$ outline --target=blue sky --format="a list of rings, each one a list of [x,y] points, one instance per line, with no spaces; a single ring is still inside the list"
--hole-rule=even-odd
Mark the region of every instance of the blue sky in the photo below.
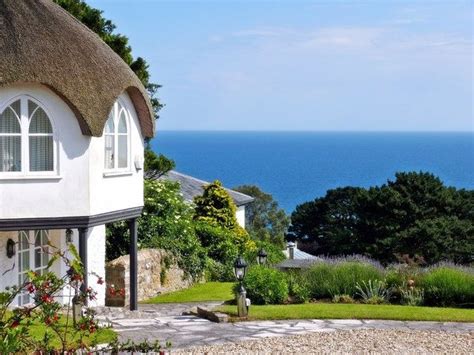
[[[472,1],[360,1],[212,1],[88,0],[89,4],[104,11],[104,15],[117,25],[117,31],[129,37],[135,56],[143,56],[149,63],[153,81],[163,85],[159,95],[165,105],[158,123],[158,130],[248,130],[423,131],[473,131],[473,19],[474,7]]]

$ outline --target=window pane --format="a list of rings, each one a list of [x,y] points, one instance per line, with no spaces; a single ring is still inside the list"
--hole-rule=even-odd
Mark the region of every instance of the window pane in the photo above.
[[[29,139],[30,166],[30,171],[53,171],[53,136],[30,136]]]
[[[47,115],[42,108],[38,108],[35,112],[33,116],[30,121],[29,129],[29,133],[44,133],[49,134],[53,133],[50,121]]]
[[[128,136],[126,135],[119,135],[118,138],[118,168],[126,168],[128,165]]]
[[[106,123],[105,129],[105,133],[114,133],[114,123],[112,113],[111,113]]]
[[[41,267],[42,266],[41,259],[42,253],[40,248],[36,248],[35,251],[35,269],[37,269]]]
[[[37,104],[29,100],[28,101],[28,116],[30,119],[32,115],[35,110],[38,106]]]
[[[114,136],[112,135],[105,135],[105,168],[108,169],[113,169],[114,167]]]
[[[18,100],[16,101],[10,105],[10,106],[14,112],[15,112],[17,117],[20,117],[21,103],[21,102],[22,101]]]
[[[0,133],[21,133],[19,120],[18,119],[19,116],[16,115],[11,105],[10,107],[6,108],[0,115]]]
[[[10,171],[21,171],[21,136],[2,136],[0,133],[0,170],[5,172]]]
[[[48,248],[46,247],[44,247],[44,252],[42,254],[42,265],[43,267],[47,267],[47,265],[49,261],[49,257]]]
[[[25,251],[27,252],[22,252],[22,258],[21,271],[26,271],[30,269],[30,256],[29,251]]]
[[[20,250],[24,250],[29,249],[29,244],[28,233],[23,231],[22,230],[19,234],[19,248]]]
[[[41,231],[35,231],[35,247],[37,247],[42,246],[43,242],[42,243],[42,238]]]
[[[127,133],[127,129],[126,118],[125,112],[126,111],[122,110],[120,115],[118,129],[118,133]]]

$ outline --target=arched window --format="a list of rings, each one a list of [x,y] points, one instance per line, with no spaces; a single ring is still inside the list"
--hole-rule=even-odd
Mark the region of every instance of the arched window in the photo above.
[[[29,171],[53,171],[54,167],[53,133],[51,123],[47,115],[43,109],[33,102],[29,100],[28,102],[29,124]]]
[[[21,127],[20,100],[17,100],[7,107],[0,115],[0,172],[12,172],[21,171]]]
[[[113,107],[110,113],[104,129],[104,144],[105,154],[104,165],[105,169],[110,170],[117,169],[124,170],[129,168],[129,134],[128,117],[126,109],[118,102],[116,102]]]
[[[24,173],[52,172],[55,168],[54,137],[52,124],[45,110],[34,100],[27,96],[21,96],[10,104],[0,112],[0,173],[7,172],[19,174]]]

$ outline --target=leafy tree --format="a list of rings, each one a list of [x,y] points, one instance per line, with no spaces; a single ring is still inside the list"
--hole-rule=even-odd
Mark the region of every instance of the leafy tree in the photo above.
[[[199,222],[203,222],[223,229],[229,231],[233,234],[233,243],[237,245],[241,254],[248,250],[255,250],[255,244],[250,238],[246,230],[239,225],[236,218],[236,206],[230,195],[222,185],[220,181],[217,180],[212,183],[204,187],[203,195],[194,198],[195,210],[195,214],[194,219]]]
[[[145,180],[145,204],[143,213],[138,222],[138,241],[140,248],[160,248],[171,252],[176,258],[178,265],[189,275],[195,278],[201,276],[205,265],[206,253],[195,233],[193,221],[193,208],[180,196],[180,188],[178,183],[164,180]],[[109,227],[107,239],[107,256],[109,260],[127,253],[129,242],[129,233],[124,223],[115,223]]]
[[[292,215],[292,225],[289,230],[301,239],[310,241],[320,254],[336,255],[341,254],[365,254],[386,263],[396,261],[396,255],[417,255],[423,257],[430,264],[445,260],[466,263],[472,262],[474,247],[474,191],[460,190],[445,186],[440,179],[429,173],[409,173],[397,173],[395,181],[389,181],[384,185],[367,189],[348,187],[328,191],[325,196],[298,206]]]
[[[175,167],[175,162],[162,154],[157,155],[156,153],[152,151],[149,145],[147,144],[144,154],[145,154],[144,165],[144,174],[146,179],[155,179],[159,177],[164,175]]]
[[[236,206],[228,192],[223,187],[220,181],[216,180],[206,186],[205,185],[203,194],[194,198],[195,208],[195,219],[197,220],[209,222],[212,224],[216,224],[226,229],[232,230],[239,226],[236,217]]]
[[[287,216],[284,210],[279,208],[278,202],[273,199],[272,195],[266,193],[260,190],[257,186],[251,185],[242,185],[233,189],[253,197],[255,199],[252,203],[247,205],[245,209],[246,227],[251,236],[255,239],[265,241],[269,241],[278,245],[282,246],[284,242],[284,238],[290,222],[289,216]]]

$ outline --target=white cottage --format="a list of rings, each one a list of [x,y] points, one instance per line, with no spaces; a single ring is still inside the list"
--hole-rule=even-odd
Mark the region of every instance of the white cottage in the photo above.
[[[16,284],[25,277],[25,271],[30,269],[40,271],[47,266],[48,255],[42,251],[48,242],[63,249],[69,241],[76,244],[86,270],[85,280],[98,291],[97,306],[105,303],[105,285],[98,285],[92,273],[105,277],[105,224],[121,220],[128,220],[131,232],[130,308],[136,310],[136,219],[141,213],[143,202],[143,173],[144,139],[154,135],[154,116],[145,88],[127,65],[95,34],[50,0],[0,0],[0,288]],[[18,306],[31,302],[26,294],[17,300]],[[62,275],[66,272],[65,266],[58,263],[55,270]],[[7,245],[14,246],[13,253],[7,251]]]

